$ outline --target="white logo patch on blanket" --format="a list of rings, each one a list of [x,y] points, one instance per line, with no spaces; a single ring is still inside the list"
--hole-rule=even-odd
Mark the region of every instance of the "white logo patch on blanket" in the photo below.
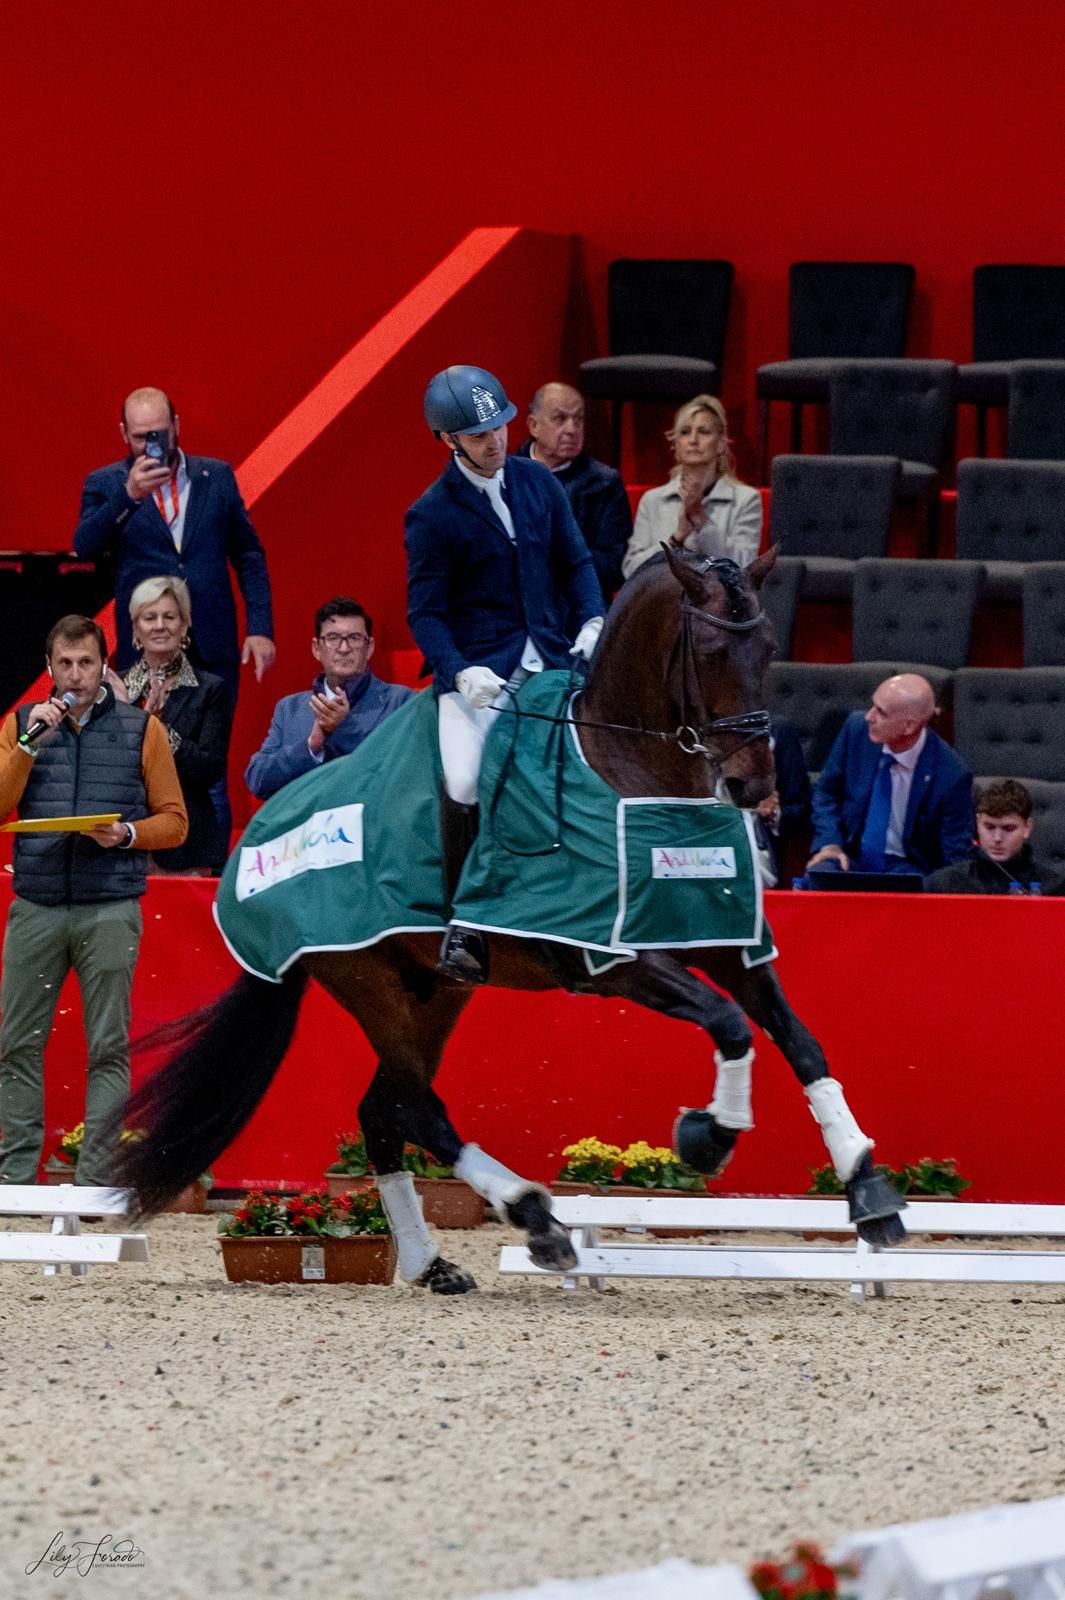
[[[363,859],[363,803],[357,803],[315,812],[304,823],[260,844],[241,848],[234,892],[237,902],[242,901],[306,872],[358,862]]]
[[[657,879],[706,878],[736,878],[735,850],[732,846],[671,848],[658,846],[651,849],[652,877]]]

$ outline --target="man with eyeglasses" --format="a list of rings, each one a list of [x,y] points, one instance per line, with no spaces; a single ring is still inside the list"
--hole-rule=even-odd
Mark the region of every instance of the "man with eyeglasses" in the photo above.
[[[368,669],[374,650],[372,619],[362,606],[348,597],[336,597],[317,610],[311,651],[321,668],[309,697],[303,691],[282,698],[275,708],[266,740],[249,763],[244,778],[251,793],[264,800],[287,784],[323,762],[352,752],[380,722],[410,698],[413,691],[405,686],[383,682]]]

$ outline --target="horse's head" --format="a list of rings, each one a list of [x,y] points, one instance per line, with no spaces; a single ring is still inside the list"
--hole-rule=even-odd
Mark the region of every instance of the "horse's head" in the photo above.
[[[759,590],[775,562],[778,549],[774,546],[744,569],[726,558],[697,559],[666,548],[666,560],[681,589],[680,625],[667,670],[667,682],[688,747],[706,755],[719,772],[735,805],[751,808],[771,794],[776,784],[763,682],[774,648],[773,630],[760,604]]]

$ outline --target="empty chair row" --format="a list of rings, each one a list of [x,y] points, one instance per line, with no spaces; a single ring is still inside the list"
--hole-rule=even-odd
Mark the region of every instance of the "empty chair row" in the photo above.
[[[953,723],[953,745],[972,772],[1065,783],[1065,668],[964,669],[954,672],[900,656],[881,660],[838,664],[773,662],[768,679],[769,709],[795,724],[811,774],[818,773],[846,717],[854,710],[866,708],[877,685],[898,672],[919,672],[931,683],[940,711],[941,733]]]
[[[787,555],[805,558],[803,596],[814,599],[845,599],[852,590],[855,560],[886,555],[899,463],[890,456],[786,456],[778,456],[772,465],[771,536]],[[957,471],[956,546],[959,559],[984,563],[987,597],[998,600],[1019,600],[1026,564],[1065,561],[1065,463],[971,459],[961,462]]]
[[[827,403],[831,376],[839,361],[902,357],[915,276],[910,264],[877,262],[804,262],[792,264],[789,274],[789,359],[761,365],[755,378],[760,418],[760,468],[763,482],[767,465],[770,405],[775,400],[792,403],[791,451],[802,450],[802,414],[805,403]],[[1065,265],[1000,264],[976,267],[973,279],[972,362],[959,368],[955,400],[977,407],[978,452],[986,453],[986,410],[1008,404],[1011,365],[1018,362],[1065,362]],[[1010,454],[1032,455],[1019,436]]]
[[[968,665],[976,606],[989,591],[986,583],[987,567],[980,562],[864,558],[854,565],[852,604],[852,658],[857,662],[897,657],[953,670]],[[1065,560],[1027,565],[1022,578],[1023,662],[1026,667],[1065,666]],[[805,586],[807,562],[802,558],[780,557],[764,588],[764,604],[775,630],[779,657],[791,656],[797,608]]]

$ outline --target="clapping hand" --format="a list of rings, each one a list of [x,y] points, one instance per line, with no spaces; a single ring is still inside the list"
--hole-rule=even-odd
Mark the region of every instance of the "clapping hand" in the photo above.
[[[344,690],[338,688],[331,699],[324,694],[314,694],[310,697],[309,704],[315,718],[314,725],[308,738],[308,746],[314,753],[321,750],[327,736],[340,726],[349,713],[350,705]]]

